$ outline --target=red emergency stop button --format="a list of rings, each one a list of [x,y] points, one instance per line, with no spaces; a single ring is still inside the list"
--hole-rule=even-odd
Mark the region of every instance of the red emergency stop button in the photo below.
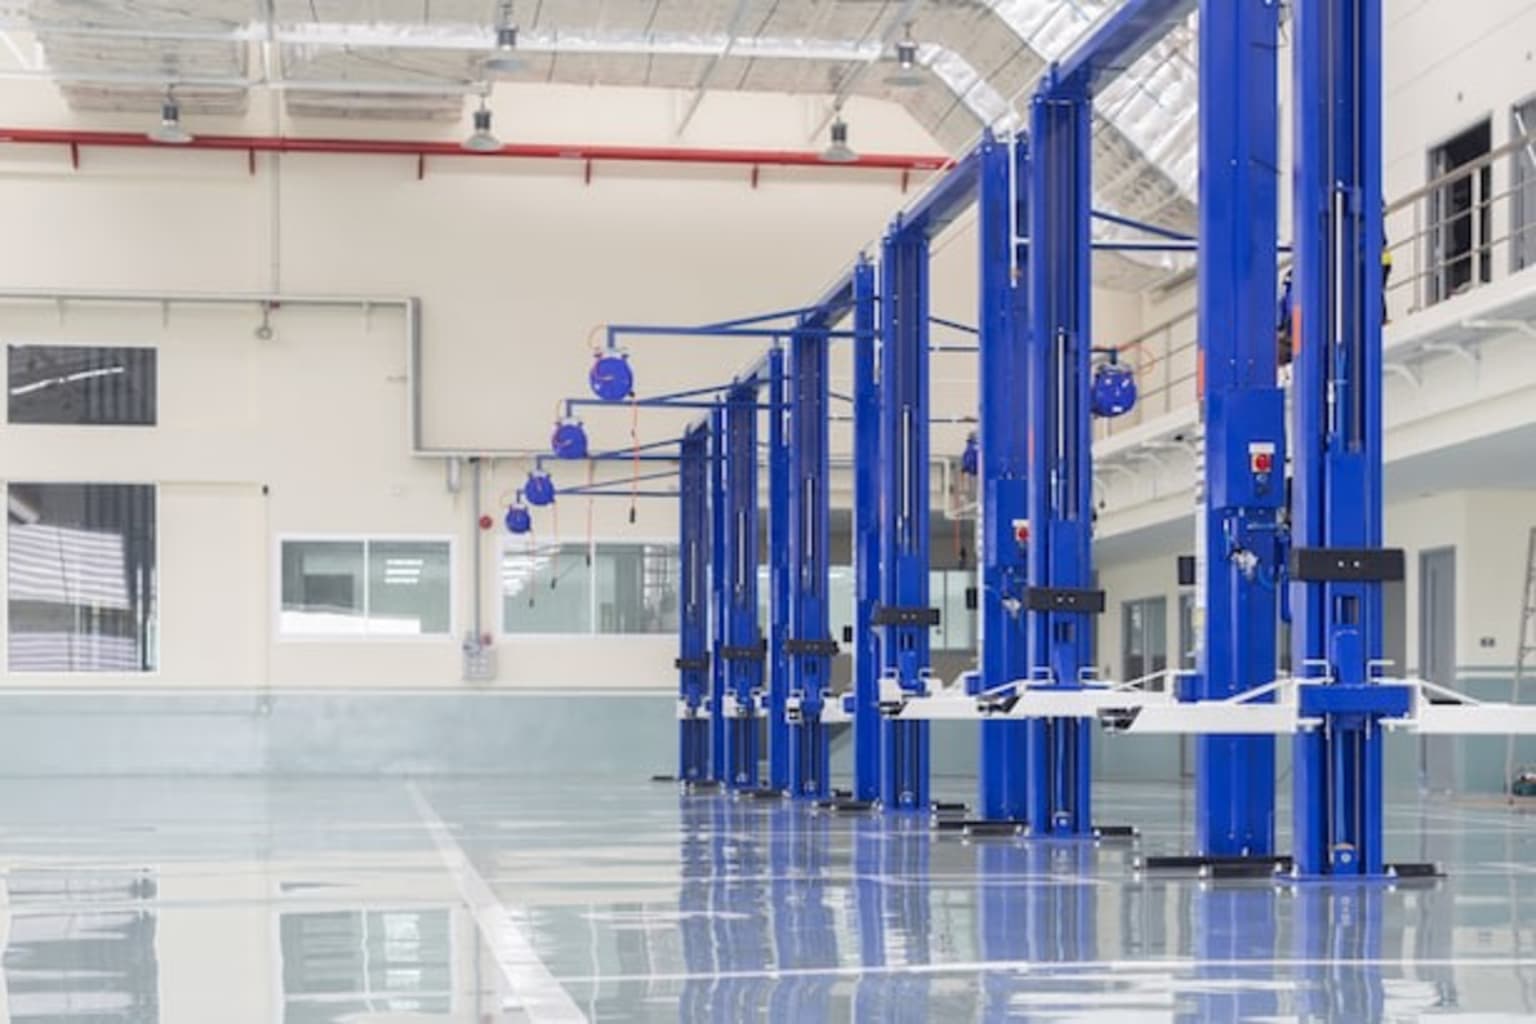
[[[1257,452],[1252,455],[1251,460],[1252,468],[1255,473],[1261,473],[1266,474],[1272,472],[1274,455],[1268,452]]]

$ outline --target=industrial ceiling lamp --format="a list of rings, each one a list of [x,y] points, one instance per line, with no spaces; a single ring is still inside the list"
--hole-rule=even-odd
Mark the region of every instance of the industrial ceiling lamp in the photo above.
[[[180,107],[173,94],[172,88],[168,86],[162,106],[160,123],[146,134],[149,139],[157,143],[171,145],[183,145],[193,141],[193,136],[182,126],[180,118]]]
[[[486,94],[482,92],[479,108],[473,113],[473,133],[462,142],[462,148],[468,152],[483,153],[494,152],[502,149],[502,143],[492,132],[492,112],[488,107]]]
[[[917,63],[917,44],[912,35],[912,25],[909,21],[906,26],[904,38],[896,43],[895,50],[898,68],[884,79],[887,85],[900,88],[916,87],[924,84],[925,79],[922,70]]]
[[[500,13],[496,30],[496,44],[494,53],[484,62],[484,70],[489,74],[503,75],[513,73],[522,69],[525,62],[517,53],[518,29],[513,19],[513,5],[509,0],[500,4]]]
[[[850,163],[857,160],[857,155],[848,143],[849,129],[838,108],[835,112],[830,128],[830,143],[820,156],[823,161],[831,163]]]

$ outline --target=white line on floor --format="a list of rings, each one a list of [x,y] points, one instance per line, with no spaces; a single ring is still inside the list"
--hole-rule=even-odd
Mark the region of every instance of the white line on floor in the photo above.
[[[532,1024],[587,1024],[588,1018],[537,955],[531,943],[507,907],[500,903],[414,781],[406,785],[416,808],[477,924],[521,1010]]]

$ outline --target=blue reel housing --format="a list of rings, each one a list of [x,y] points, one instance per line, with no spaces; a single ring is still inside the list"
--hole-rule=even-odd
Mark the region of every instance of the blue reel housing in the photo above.
[[[977,434],[973,430],[968,437],[961,456],[960,465],[961,472],[966,475],[975,476],[979,470],[979,442]]]
[[[568,419],[557,423],[551,439],[552,450],[556,457],[563,459],[581,459],[586,457],[588,452],[588,440],[583,425],[579,420]]]
[[[508,506],[504,519],[507,530],[514,535],[528,534],[532,529],[532,522],[530,510],[526,507],[518,504]]]
[[[1090,385],[1090,407],[1093,415],[1102,418],[1114,418],[1130,412],[1135,406],[1137,395],[1137,387],[1133,371],[1128,367],[1117,362],[1105,362],[1098,365],[1094,370]]]
[[[529,504],[536,507],[543,507],[551,504],[555,501],[556,489],[552,479],[548,473],[540,470],[530,472],[523,488],[523,496]]]
[[[633,393],[634,375],[625,353],[610,353],[598,355],[589,373],[589,384],[593,393],[602,401],[617,402],[626,399]]]

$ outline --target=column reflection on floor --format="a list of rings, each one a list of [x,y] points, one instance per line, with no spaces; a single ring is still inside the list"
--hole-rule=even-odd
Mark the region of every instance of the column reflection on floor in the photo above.
[[[788,972],[823,969],[840,963],[835,921],[827,896],[831,836],[828,816],[805,813],[804,806],[784,805],[770,809],[771,827],[770,859],[773,933],[777,965]],[[836,977],[829,973],[802,974],[788,973],[776,982],[769,1004],[769,1020],[819,1024],[835,1019],[831,1004]]]

